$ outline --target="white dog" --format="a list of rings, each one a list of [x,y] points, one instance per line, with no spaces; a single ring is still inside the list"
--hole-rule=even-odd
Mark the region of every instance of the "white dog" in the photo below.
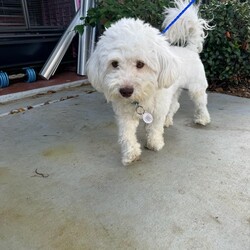
[[[195,105],[195,123],[206,125],[211,121],[207,108],[207,97],[206,93],[207,83],[203,65],[199,57],[204,39],[204,29],[210,28],[205,20],[198,17],[198,6],[191,6],[184,15],[167,31],[166,35],[161,35],[158,30],[138,19],[124,18],[114,24],[104,32],[97,44],[96,48],[87,63],[87,74],[90,82],[96,90],[103,92],[107,100],[112,102],[113,108],[116,115],[119,129],[119,141],[122,151],[122,164],[127,165],[140,158],[141,152],[141,147],[136,138],[136,131],[141,118],[146,124],[147,141],[146,148],[159,151],[165,145],[163,136],[164,126],[173,125],[173,116],[179,107],[178,99],[182,88],[188,89],[191,98]],[[175,18],[189,1],[175,0],[175,8],[169,8],[165,9],[166,17],[164,22],[165,26]],[[179,43],[181,47],[172,44]]]

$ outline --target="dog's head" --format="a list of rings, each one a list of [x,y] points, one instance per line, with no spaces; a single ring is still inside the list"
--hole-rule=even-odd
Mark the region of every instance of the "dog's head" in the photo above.
[[[170,47],[158,30],[149,25],[144,23],[140,20],[136,20],[131,18],[127,19],[124,18],[114,24],[104,32],[97,44],[96,48],[87,63],[87,74],[90,82],[98,91],[103,92],[107,99],[113,101],[118,99],[140,101],[147,99],[155,90],[164,87],[166,88],[173,84],[177,76],[177,64],[175,56],[170,51]]]

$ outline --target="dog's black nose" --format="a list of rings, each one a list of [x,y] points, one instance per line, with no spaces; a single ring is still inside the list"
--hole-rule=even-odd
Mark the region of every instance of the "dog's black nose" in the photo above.
[[[130,97],[133,93],[134,89],[131,87],[125,87],[120,89],[119,90],[120,94],[124,97],[126,98]]]

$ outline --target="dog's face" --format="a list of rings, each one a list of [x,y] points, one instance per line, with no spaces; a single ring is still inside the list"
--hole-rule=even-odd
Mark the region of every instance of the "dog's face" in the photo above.
[[[169,51],[169,47],[167,43],[157,30],[139,20],[129,19],[122,19],[104,32],[104,34],[100,39],[93,54],[91,56],[87,64],[87,74],[90,81],[97,90],[104,93],[108,101],[115,101],[119,100],[130,101],[142,101],[146,99],[155,92],[156,89],[163,87],[168,87],[174,82],[176,62],[174,57]]]
[[[126,44],[121,49],[121,45],[118,49],[116,44],[113,44],[113,48],[111,48],[106,56],[98,55],[97,60],[98,58],[101,68],[99,68],[100,78],[97,83],[97,89],[103,92],[108,100],[114,101],[118,99],[131,100],[141,101],[146,98],[154,92],[157,87],[158,82],[157,65],[154,65],[155,57],[152,52],[152,55],[143,55],[139,52],[144,52],[139,48],[131,47]]]

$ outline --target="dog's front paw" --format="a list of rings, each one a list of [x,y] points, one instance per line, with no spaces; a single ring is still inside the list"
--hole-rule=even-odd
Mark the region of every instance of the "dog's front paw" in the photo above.
[[[165,145],[163,136],[151,136],[153,137],[149,137],[147,140],[146,148],[154,151],[158,151],[162,149],[164,146]]]
[[[123,151],[122,162],[122,164],[125,166],[132,164],[131,163],[140,159],[141,151],[140,145],[138,142],[137,144],[133,146],[128,150],[127,149],[124,153]]]

